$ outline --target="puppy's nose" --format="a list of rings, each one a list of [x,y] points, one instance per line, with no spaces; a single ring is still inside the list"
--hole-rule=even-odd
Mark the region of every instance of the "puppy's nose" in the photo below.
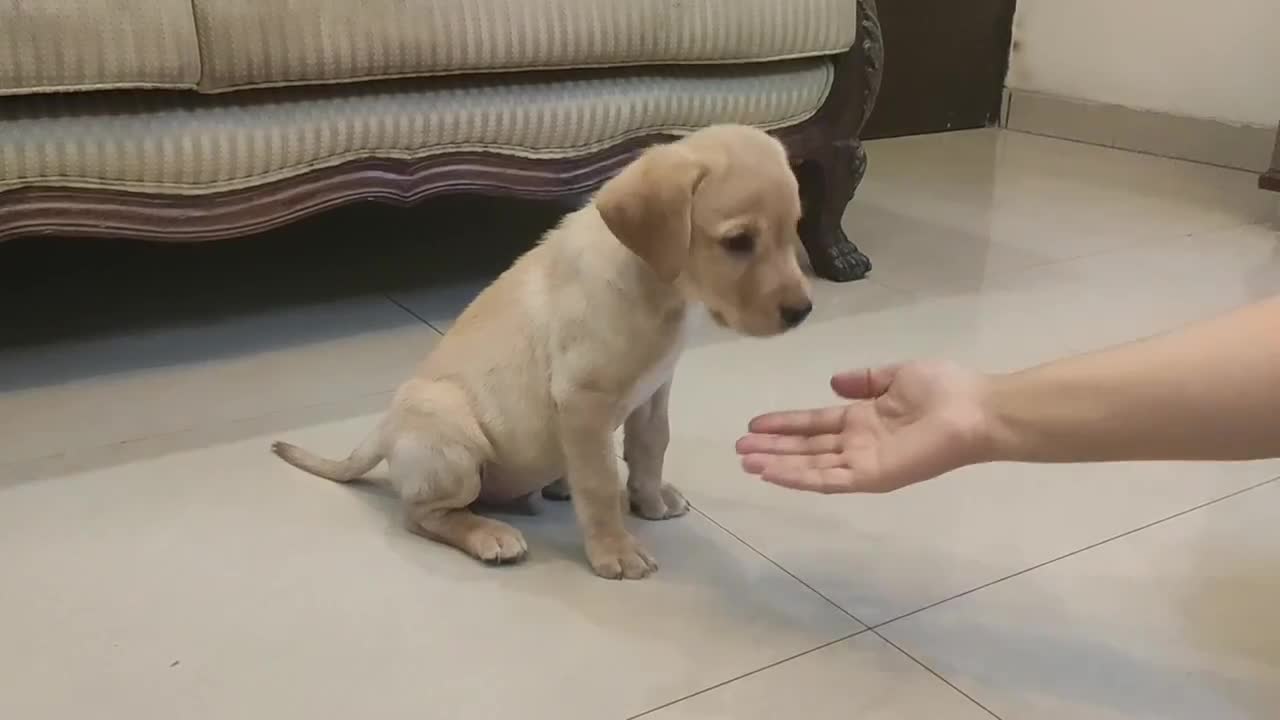
[[[793,328],[801,324],[812,312],[813,306],[811,302],[807,302],[802,305],[788,306],[781,306],[780,311],[782,320],[786,327]]]

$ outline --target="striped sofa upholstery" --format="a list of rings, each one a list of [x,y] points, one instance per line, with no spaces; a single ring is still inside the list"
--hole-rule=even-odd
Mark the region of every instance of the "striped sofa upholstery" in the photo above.
[[[204,63],[200,90],[216,91],[266,85],[339,82],[415,75],[668,64],[757,62],[832,54],[851,47],[857,24],[848,0],[406,0],[194,0],[195,17]]]
[[[855,0],[166,0],[0,0],[0,204],[5,190],[51,186],[186,195],[220,192],[288,178],[360,158],[417,158],[457,150],[481,150],[530,158],[582,155],[630,138],[656,133],[677,133],[714,122],[739,121],[773,129],[802,122],[820,108],[832,84],[832,56],[851,48],[858,34]]]
[[[201,64],[190,0],[0,0],[0,96],[47,92],[133,88],[164,88],[195,89],[201,78]]]
[[[489,151],[531,158],[556,158],[595,152],[611,144],[658,131],[678,133],[730,118],[768,129],[787,126],[808,118],[826,96],[833,72],[829,63],[802,59],[760,68],[723,67],[698,71],[635,69],[610,74],[591,73],[565,80],[503,75],[438,82],[420,79],[350,86],[335,94],[324,88],[276,88],[213,96],[183,93],[75,94],[39,95],[8,100],[9,111],[0,123],[0,190],[38,184],[182,194],[232,190],[283,179],[365,157],[414,159],[454,151]]]

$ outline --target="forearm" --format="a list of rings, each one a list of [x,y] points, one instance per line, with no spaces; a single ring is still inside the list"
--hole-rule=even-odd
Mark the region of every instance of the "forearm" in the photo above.
[[[986,392],[990,459],[1035,462],[1073,462],[1139,460],[1239,460],[1280,456],[1280,297],[1187,328],[1179,332],[990,379]]]

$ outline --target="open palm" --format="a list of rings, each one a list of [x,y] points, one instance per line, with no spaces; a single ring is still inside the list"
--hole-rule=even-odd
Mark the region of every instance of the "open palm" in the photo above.
[[[981,399],[984,381],[979,374],[945,363],[914,363],[871,370],[857,370],[836,375],[830,383],[838,395],[853,402],[829,408],[775,412],[755,418],[736,446],[745,470],[769,482],[789,488],[825,493],[886,492],[937,476],[981,459],[985,423]]]

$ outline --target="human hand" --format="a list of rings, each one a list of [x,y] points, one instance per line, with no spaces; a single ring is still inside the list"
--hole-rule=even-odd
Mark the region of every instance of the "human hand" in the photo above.
[[[831,386],[838,395],[854,402],[837,407],[769,413],[751,420],[748,433],[736,443],[745,471],[782,487],[823,493],[888,492],[989,458],[988,423],[984,402],[987,377],[949,363],[918,363],[851,371],[833,376]]]

